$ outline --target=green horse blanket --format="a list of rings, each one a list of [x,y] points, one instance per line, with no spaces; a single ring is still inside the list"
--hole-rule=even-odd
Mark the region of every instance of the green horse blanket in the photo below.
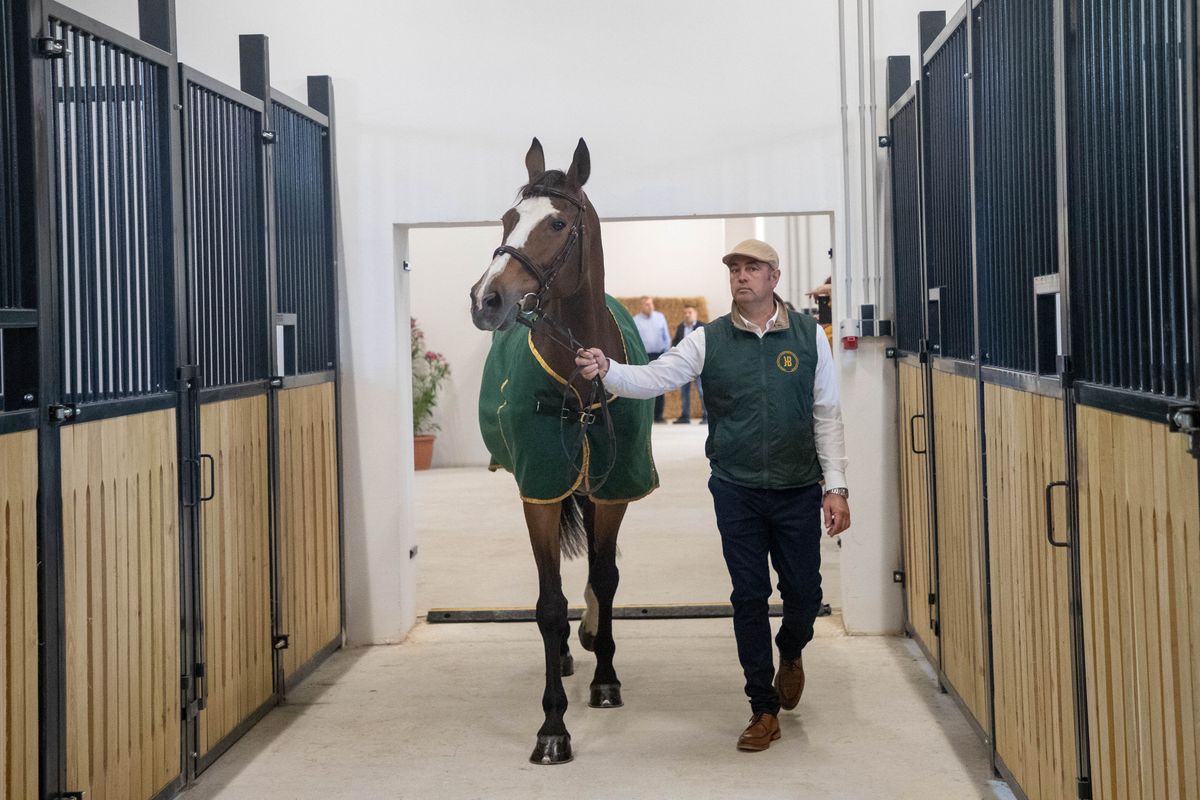
[[[556,374],[533,344],[532,331],[520,324],[495,333],[485,365],[480,393],[479,414],[481,432],[492,459],[492,470],[503,468],[514,474],[524,502],[554,504],[576,491],[590,495],[594,502],[620,503],[640,499],[659,486],[651,451],[650,436],[653,423],[653,401],[609,397],[608,408],[615,434],[615,462],[606,426],[598,408],[591,408],[597,418],[580,438],[578,414],[563,420],[559,413],[567,377]],[[630,313],[616,300],[606,294],[606,305],[621,331],[624,347],[624,363],[641,365],[649,362]],[[578,394],[572,392],[572,407],[579,408]],[[612,468],[606,479],[603,474],[611,462]]]

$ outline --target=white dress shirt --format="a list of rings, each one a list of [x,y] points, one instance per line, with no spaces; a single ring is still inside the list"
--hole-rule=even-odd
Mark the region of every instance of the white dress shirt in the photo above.
[[[616,395],[638,399],[649,399],[696,379],[702,372],[706,353],[705,328],[699,328],[688,335],[677,345],[649,364],[642,366],[624,365],[609,357],[609,369],[603,380],[604,387]],[[813,395],[814,436],[818,459],[822,470],[826,489],[847,487],[845,475],[847,465],[838,384],[830,345],[823,328],[817,327],[815,340],[818,358],[815,373]],[[779,313],[778,307],[764,329],[742,318],[743,322],[761,338],[770,330]]]

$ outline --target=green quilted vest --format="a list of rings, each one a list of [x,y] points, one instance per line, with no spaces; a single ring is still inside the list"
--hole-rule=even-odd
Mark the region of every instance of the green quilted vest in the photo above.
[[[817,361],[815,320],[795,312],[787,314],[788,328],[773,330],[762,337],[735,327],[728,313],[705,326],[705,360],[701,376],[709,422],[706,450],[714,475],[735,484],[755,488],[785,489],[809,486],[823,480],[816,450],[813,423],[813,389]]]

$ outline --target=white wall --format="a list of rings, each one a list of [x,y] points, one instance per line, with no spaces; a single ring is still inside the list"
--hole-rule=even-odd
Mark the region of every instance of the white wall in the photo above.
[[[867,202],[850,198],[851,214],[843,214],[838,5],[830,0],[766,0],[561,3],[550,0],[430,2],[367,0],[336,7],[323,0],[212,0],[178,3],[179,41],[183,61],[236,85],[238,33],[269,34],[275,87],[302,97],[306,74],[330,74],[335,81],[345,257],[341,307],[349,633],[351,642],[396,641],[414,622],[411,493],[410,390],[407,349],[409,276],[397,272],[396,224],[494,220],[525,175],[520,161],[533,134],[543,139],[550,164],[565,164],[579,135],[587,137],[594,160],[589,193],[609,217],[821,211],[837,212],[838,238],[874,220],[879,179],[869,141],[850,149],[851,167],[864,160],[870,173]],[[896,558],[894,453],[877,454],[879,442],[895,441],[891,431],[850,424],[856,523],[843,563],[844,581],[859,583],[870,603],[845,602],[845,622],[856,631],[895,630],[899,624],[899,596],[889,583]],[[876,74],[888,53],[916,51],[916,10],[943,3],[893,0],[878,4]],[[81,10],[125,30],[136,31],[136,0],[70,0]],[[891,372],[885,365],[843,361],[844,376],[867,396],[879,395]],[[849,93],[850,132],[858,112],[879,120],[870,96]],[[852,62],[856,57],[854,3],[848,3],[846,37]],[[850,256],[838,278],[865,267]]]

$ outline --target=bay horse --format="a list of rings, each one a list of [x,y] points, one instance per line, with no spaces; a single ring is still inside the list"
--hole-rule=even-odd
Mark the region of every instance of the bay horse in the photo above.
[[[568,603],[562,589],[560,557],[588,554],[587,607],[580,625],[580,643],[597,655],[588,704],[596,709],[622,706],[621,685],[613,664],[612,607],[618,583],[617,537],[628,503],[653,491],[659,485],[650,450],[652,401],[607,397],[600,382],[581,379],[574,362],[576,349],[586,346],[624,354],[626,363],[647,364],[645,351],[628,312],[604,292],[603,255],[598,215],[582,188],[590,175],[590,154],[581,138],[568,171],[546,170],[542,145],[534,138],[525,159],[529,182],[520,189],[520,200],[502,216],[502,242],[470,293],[472,322],[480,329],[494,332],[480,391],[480,426],[495,468],[505,468],[516,476],[539,579],[536,621],[543,640],[545,660],[544,718],[530,760],[541,765],[572,761],[571,739],[563,718],[568,704],[562,678],[573,674],[574,662],[569,649]]]

